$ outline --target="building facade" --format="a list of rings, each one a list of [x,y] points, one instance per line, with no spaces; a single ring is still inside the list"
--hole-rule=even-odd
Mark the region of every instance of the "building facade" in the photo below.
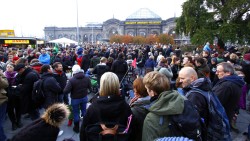
[[[161,34],[166,33],[170,35],[175,34],[174,30],[176,25],[175,21],[175,17],[167,19],[168,20],[162,20],[160,16],[159,16],[153,12],[146,8],[142,8],[137,11],[128,17],[125,21],[121,21],[117,19],[113,18],[106,21],[101,24],[88,24],[87,26],[83,27],[78,27],[79,33],[79,42],[81,43],[86,42],[95,43],[99,41],[108,41],[110,37],[114,35],[118,35],[145,36],[145,37],[151,34],[157,35]],[[77,33],[77,27],[46,27],[44,28],[45,36],[45,40],[52,40],[64,37],[77,41],[76,35]]]

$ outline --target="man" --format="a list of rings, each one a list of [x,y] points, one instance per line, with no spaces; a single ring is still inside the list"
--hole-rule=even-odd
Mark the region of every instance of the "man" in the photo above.
[[[185,67],[180,70],[179,75],[180,82],[182,86],[184,93],[184,95],[193,87],[200,89],[204,91],[208,91],[212,89],[211,88],[210,83],[203,78],[198,79],[198,77],[196,71],[191,67]],[[201,118],[203,118],[207,126],[208,116],[208,106],[205,97],[198,93],[194,92],[190,92],[188,96],[187,97],[198,109],[199,115],[200,113]]]
[[[36,71],[29,67],[25,66],[26,65],[22,63],[15,65],[14,71],[18,72],[18,74],[16,77],[17,85],[18,89],[20,89],[21,107],[21,113],[24,114],[28,113],[29,115],[25,117],[29,117],[33,120],[39,118],[39,114],[38,109],[36,109],[35,105],[32,100],[32,92],[34,83],[39,79],[39,75]]]
[[[49,65],[50,63],[50,55],[46,53],[46,51],[47,50],[43,49],[41,50],[41,54],[38,59],[42,64],[46,64]]]
[[[57,102],[58,102],[58,94],[63,91],[62,90],[59,84],[53,76],[53,71],[50,65],[43,65],[41,69],[41,73],[42,73],[41,79],[43,79],[44,80],[42,86],[43,86],[42,88],[44,92],[45,96],[45,101],[43,105],[44,108],[46,109],[51,105]]]
[[[100,64],[96,65],[94,68],[92,73],[97,75],[97,78],[98,86],[100,86],[100,79],[102,75],[106,72],[110,71],[110,70],[109,66],[106,65],[107,61],[107,58],[103,57],[102,57],[100,61]]]
[[[67,77],[64,71],[63,72],[63,67],[62,63],[58,62],[55,62],[53,65],[54,70],[53,72],[53,76],[59,84],[62,90],[61,91],[60,93],[59,91],[58,100],[59,102],[63,103],[63,102],[68,105],[69,103],[68,94],[64,94],[63,91],[64,87],[65,88],[67,81]]]
[[[85,73],[86,73],[90,66],[90,58],[87,50],[84,50],[82,58],[81,65],[80,64],[81,68],[82,69],[83,69]]]
[[[195,67],[198,77],[199,78],[208,77],[209,79],[210,75],[210,69],[204,59],[205,58],[198,57],[200,58],[196,58],[195,61]]]
[[[187,64],[192,64],[193,65],[192,61],[192,57],[190,56],[186,56],[183,58],[182,65],[182,66],[189,65]]]
[[[7,79],[3,73],[3,70],[0,69],[0,139],[1,141],[5,141],[6,140],[6,136],[3,129],[3,123],[6,117],[6,112],[8,97],[6,96],[7,92],[4,90],[8,87],[8,83]]]
[[[219,80],[213,88],[213,91],[218,97],[225,110],[229,120],[230,124],[232,128],[233,129],[237,130],[237,128],[233,123],[233,117],[235,113],[235,110],[237,106],[242,92],[242,88],[245,82],[244,83],[243,79],[235,74],[235,71],[233,67],[230,63],[224,62],[217,64],[216,73],[217,77],[218,75]]]

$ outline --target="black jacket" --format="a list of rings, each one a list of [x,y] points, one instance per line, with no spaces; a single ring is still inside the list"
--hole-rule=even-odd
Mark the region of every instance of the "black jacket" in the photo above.
[[[128,66],[126,61],[122,59],[117,59],[117,61],[116,59],[112,65],[111,70],[113,72],[118,76],[120,82],[124,76],[125,76],[128,69]]]
[[[24,72],[22,74],[18,74],[16,78],[17,85],[20,90],[21,105],[21,113],[24,114],[25,114],[33,110],[34,110],[35,106],[32,101],[32,93],[34,82],[36,82],[39,78],[39,74],[37,72],[30,68],[26,68]]]
[[[84,55],[82,56],[81,69],[83,69],[85,73],[86,71],[87,73],[87,71],[89,68],[90,64],[90,60],[89,55]]]
[[[200,115],[204,120],[207,126],[208,123],[207,123],[209,116],[208,104],[205,97],[204,96],[200,94],[195,92],[191,92],[187,97],[197,108]],[[210,91],[212,90],[211,86],[211,82],[206,79],[202,78],[201,78],[192,82],[189,87],[183,88],[185,94],[185,96],[190,89],[191,91],[191,87],[194,87],[201,90],[206,91]]]
[[[237,106],[242,92],[242,88],[244,84],[245,83],[241,77],[234,75],[230,75],[232,76],[227,76],[219,80],[213,88],[213,91],[218,97],[226,112],[230,122],[231,122],[232,119],[235,113],[235,110]]]
[[[59,84],[53,76],[53,74],[51,73],[43,73],[41,79],[45,80],[43,82],[43,90],[45,94],[46,98],[45,97],[45,102],[43,106],[46,109],[51,105],[57,102],[58,100],[58,95],[60,91],[61,93],[61,88]]]
[[[102,75],[106,72],[110,71],[110,70],[109,66],[103,64],[99,64],[95,66],[93,72],[92,73],[97,75],[97,81],[100,87],[100,79]]]
[[[74,74],[72,78],[70,79],[69,80],[66,86],[63,91],[65,93],[71,93],[70,96],[73,99],[79,99],[84,97],[87,96],[88,92],[88,89],[92,88],[91,87],[91,82],[89,78],[84,75],[85,74],[81,72],[79,73]]]
[[[120,117],[120,121],[119,123],[123,125],[127,125],[128,117],[132,114],[131,110],[129,106],[126,102],[123,96],[114,95],[112,96],[99,96],[93,103],[88,109],[84,118],[84,120],[82,123],[80,134],[80,141],[86,141],[86,138],[85,129],[88,125],[95,124],[99,122],[100,122],[97,115],[100,114],[101,117],[103,122],[116,122]],[[96,113],[98,112],[94,109],[97,108],[98,108],[100,112],[101,113]]]
[[[59,94],[63,94],[63,89],[65,88],[67,81],[67,77],[65,73],[66,72],[62,72],[62,74],[60,74],[55,71],[54,70],[53,76],[59,84],[61,88],[61,92],[59,92]]]

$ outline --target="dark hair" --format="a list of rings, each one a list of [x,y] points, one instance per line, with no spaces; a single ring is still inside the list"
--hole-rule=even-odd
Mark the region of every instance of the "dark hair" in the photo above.
[[[50,65],[45,64],[45,66],[44,64],[41,68],[41,73],[49,72],[48,71],[49,68],[50,70]]]
[[[63,65],[61,64],[63,63],[57,62],[56,61],[53,65],[53,67],[54,69],[58,67],[59,64]]]
[[[202,64],[206,63],[204,59],[204,58],[199,57],[194,60],[198,61],[196,62]]]

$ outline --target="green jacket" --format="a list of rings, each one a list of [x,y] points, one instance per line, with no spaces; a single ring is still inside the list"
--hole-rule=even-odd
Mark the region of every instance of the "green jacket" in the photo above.
[[[8,85],[8,81],[6,77],[5,77],[3,73],[0,73],[0,105],[7,101],[8,99],[7,95],[6,97],[7,92],[5,90],[6,87],[7,89]]]
[[[169,122],[169,115],[181,114],[183,112],[184,108],[184,101],[186,98],[178,93],[177,91],[165,91],[160,94],[157,100],[154,101],[154,102],[149,109],[149,112],[146,117],[144,121],[143,127],[142,140],[145,141],[152,141],[160,137],[165,137],[169,135],[169,126],[168,128]]]

